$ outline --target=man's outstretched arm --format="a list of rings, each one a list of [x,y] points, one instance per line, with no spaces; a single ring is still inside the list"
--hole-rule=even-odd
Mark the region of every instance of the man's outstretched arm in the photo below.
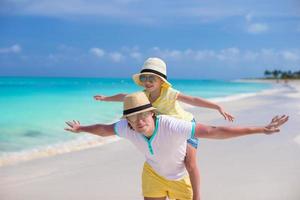
[[[280,131],[279,127],[288,121],[288,116],[284,115],[282,116],[277,116],[273,118],[271,122],[267,125],[266,126],[248,127],[224,127],[218,126],[220,127],[208,126],[197,123],[196,126],[195,133],[195,137],[200,138],[220,139],[224,139],[243,136],[254,134],[264,133],[265,134],[271,134]]]
[[[81,126],[79,121],[72,120],[74,121],[72,122],[67,122],[65,123],[69,126],[64,130],[69,131],[75,133],[85,132],[100,136],[110,136],[115,135],[114,130],[114,124],[107,125],[103,124],[97,124],[86,126]]]

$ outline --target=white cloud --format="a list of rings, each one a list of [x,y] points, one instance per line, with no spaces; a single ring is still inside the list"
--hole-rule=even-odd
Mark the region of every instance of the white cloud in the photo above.
[[[97,48],[91,48],[90,51],[91,54],[97,56],[95,57],[99,57],[99,58],[104,56],[105,55],[105,51],[103,49]]]
[[[112,52],[114,53],[110,53],[110,58],[111,58],[113,62],[119,62],[126,57],[122,56],[124,55],[118,52]]]
[[[280,58],[279,52],[278,50],[270,49],[259,49],[261,50],[257,51],[258,55],[257,59],[253,62],[263,63],[267,63],[266,64],[270,63],[278,65],[281,61],[279,60],[283,58],[281,56]]]
[[[142,54],[138,52],[132,52],[131,54],[130,52],[130,57],[131,57],[137,60],[141,60],[142,58]]]
[[[254,61],[258,58],[259,54],[257,52],[253,52],[248,50],[249,51],[247,51],[244,53],[243,58],[247,61]]]
[[[139,61],[142,59],[143,55],[140,51],[138,46],[128,47],[124,46],[126,47],[122,47],[121,50],[122,53],[127,55],[132,58]]]
[[[229,48],[221,50],[219,54],[217,56],[218,59],[221,60],[238,60],[239,58],[240,50],[237,48]]]
[[[164,53],[166,53],[166,56],[176,59],[180,59],[182,56],[182,52],[178,50],[168,50]]]
[[[148,53],[144,53],[145,57],[157,56],[170,61],[194,62],[214,62],[221,62],[224,64],[242,63],[246,64],[249,63],[266,66],[267,65],[272,65],[276,66],[280,64],[285,65],[299,63],[300,59],[300,49],[284,50],[267,49],[253,50],[242,50],[236,47],[227,48],[218,50],[206,49],[205,50],[199,49],[174,50],[170,49],[162,49],[158,47],[154,47],[149,49]]]
[[[267,66],[300,66],[300,49],[287,49],[281,50],[271,49],[267,49],[250,50],[246,49],[242,50],[237,47],[231,47],[217,50],[213,49],[164,49],[157,47],[155,47],[142,51],[137,47],[124,47],[110,51],[94,47],[89,50],[89,53],[97,57],[102,58],[107,61],[118,63],[129,62],[135,62],[142,63],[145,58],[156,56],[169,61],[173,61],[182,63],[199,64],[203,63],[208,64],[233,66],[240,65]],[[56,62],[60,62],[63,60],[70,60],[75,57],[82,60],[85,60],[90,57],[85,57],[86,54],[82,53],[82,51],[77,51],[73,54],[67,54],[59,52],[59,54],[50,54],[47,58],[51,61]]]
[[[163,50],[157,47],[153,47],[151,50],[154,54],[166,59],[179,60],[189,59],[198,61],[203,60],[201,61],[208,60],[216,60],[216,59],[221,61],[225,60],[230,61],[236,61],[240,59],[240,50],[237,48],[233,47],[219,50],[218,52],[214,50],[194,50],[190,49],[182,50],[173,50],[167,49]]]
[[[179,50],[173,49],[175,50],[168,50],[170,49],[162,50],[158,47],[153,47],[151,50],[154,54],[160,57],[164,58],[168,58],[177,60],[183,58],[184,56],[184,52]]]
[[[281,54],[285,60],[290,61],[296,61],[300,60],[300,51],[296,52],[297,51],[292,51],[284,50],[286,51],[282,51]]]
[[[4,53],[2,54],[7,53],[20,53],[22,50],[21,46],[17,44],[14,45],[10,47],[4,48],[0,48],[0,53]]]
[[[267,60],[271,60],[275,59],[278,55],[278,53],[273,49],[261,49],[259,53],[260,57],[261,57]]]
[[[253,21],[254,15],[253,13],[249,13],[245,16],[246,22],[246,27],[247,25],[246,29],[248,33],[254,34],[258,34],[263,33],[267,31],[268,31],[269,28],[267,24],[263,23],[254,23]]]
[[[264,17],[268,16],[274,17],[299,16],[299,11],[297,6],[291,6],[296,0],[275,1],[267,0],[268,3],[264,2],[248,2],[232,0],[234,1],[221,1],[213,0],[202,2],[204,1],[193,1],[189,0],[184,2],[178,0],[170,1],[161,1],[155,0],[151,1],[131,0],[113,0],[109,1],[99,0],[91,0],[87,1],[83,0],[22,0],[2,0],[1,2],[0,13],[12,15],[32,15],[49,16],[63,18],[75,16],[83,16],[104,17],[119,21],[136,22],[146,24],[151,24],[156,25],[157,23],[170,22],[174,22],[174,17],[176,17],[176,22],[179,20],[186,23],[186,20],[192,21],[198,23],[218,20],[235,16],[240,17],[246,16],[246,19],[252,21],[252,11],[255,11],[255,17]],[[79,17],[75,19],[83,19]]]
[[[196,51],[195,54],[195,59],[198,60],[205,60],[210,59],[216,57],[216,55],[215,51],[211,50],[198,50],[200,51]]]
[[[176,10],[175,9],[169,12],[168,14],[172,16],[180,16],[184,18],[189,18],[190,20],[193,18],[197,20],[198,22],[202,22],[206,23],[211,21],[215,21],[217,20],[235,16],[239,16],[242,15],[243,11],[234,6],[222,5],[224,6],[215,6],[214,3],[210,4],[209,3],[205,4],[201,3],[199,4],[195,3],[194,5],[190,4],[187,4],[182,6],[178,6]]]
[[[249,33],[256,34],[267,32],[269,28],[268,25],[261,23],[252,23],[254,24],[249,24],[247,28],[247,30]]]

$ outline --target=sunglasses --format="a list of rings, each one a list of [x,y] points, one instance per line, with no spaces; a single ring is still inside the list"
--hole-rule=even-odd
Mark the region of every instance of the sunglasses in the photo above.
[[[143,120],[147,118],[149,115],[150,117],[151,112],[147,111],[149,112],[145,112],[137,114],[130,116],[127,117],[127,120],[133,123],[135,123],[139,120]]]
[[[147,81],[151,82],[152,83],[157,81],[157,77],[154,75],[140,75],[139,78],[139,80],[143,83]]]

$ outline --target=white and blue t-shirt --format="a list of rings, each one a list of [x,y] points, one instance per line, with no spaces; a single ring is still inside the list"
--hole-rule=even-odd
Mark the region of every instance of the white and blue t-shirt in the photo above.
[[[187,143],[187,139],[194,137],[195,129],[195,123],[182,120],[171,117],[165,115],[161,115],[156,118],[155,125],[155,129],[150,139],[141,134],[129,128],[127,120],[124,119],[116,123],[114,127],[116,134],[121,137],[125,138],[129,140],[145,155],[147,163],[160,175],[168,179],[173,180],[177,180],[182,178],[186,173],[184,161],[186,154]]]

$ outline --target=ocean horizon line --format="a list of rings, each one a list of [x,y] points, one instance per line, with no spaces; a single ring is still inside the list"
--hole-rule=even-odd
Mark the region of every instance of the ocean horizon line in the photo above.
[[[45,79],[49,78],[58,79],[63,78],[70,79],[74,78],[75,79],[126,79],[131,80],[132,78],[127,76],[125,77],[116,76],[114,77],[109,77],[91,76],[20,76],[12,75],[14,76],[7,75],[9,76],[4,75],[0,75],[0,78],[41,78],[45,78]],[[240,77],[228,79],[214,78],[204,78],[200,79],[196,78],[190,78],[186,77],[182,78],[176,77],[172,78],[168,77],[168,80],[186,80],[193,81],[193,80],[197,81],[201,80],[206,81],[230,81],[249,80],[253,80],[257,79],[260,80],[264,78],[262,77]]]

